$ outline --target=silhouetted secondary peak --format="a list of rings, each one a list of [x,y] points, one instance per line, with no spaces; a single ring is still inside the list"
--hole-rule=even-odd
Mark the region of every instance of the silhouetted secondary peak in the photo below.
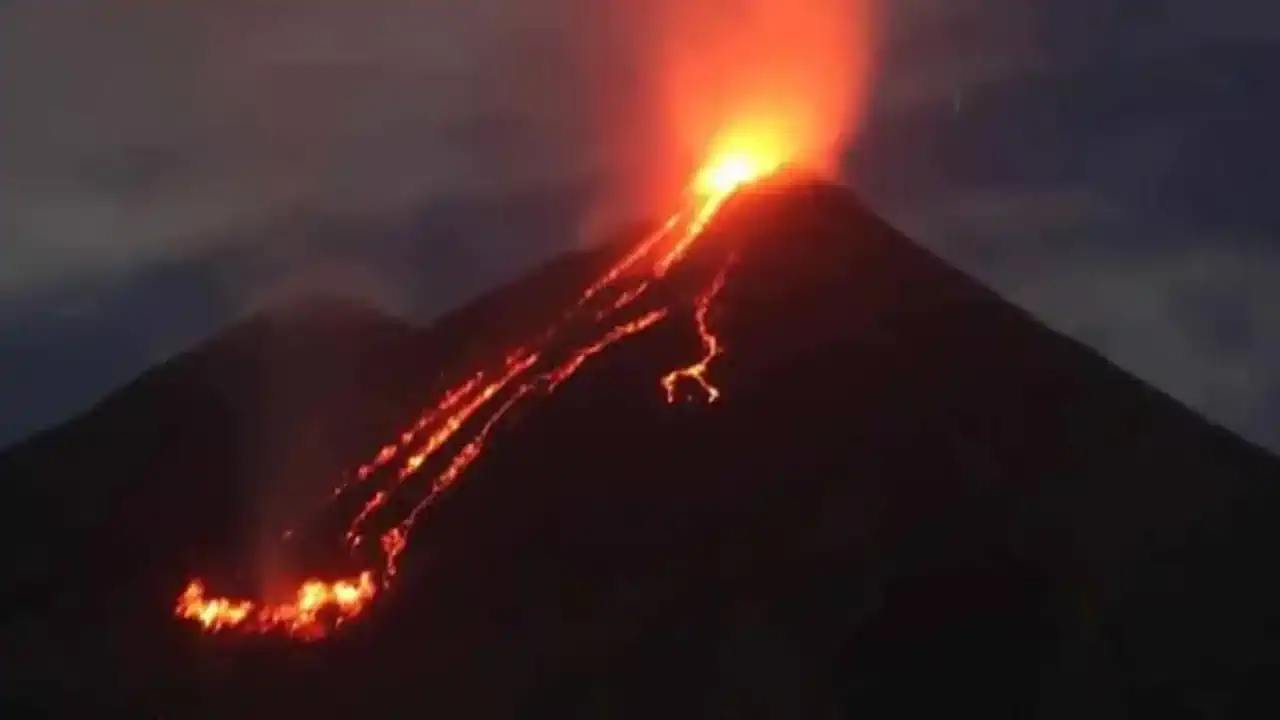
[[[267,306],[251,316],[269,322],[287,325],[346,327],[404,326],[404,322],[363,300],[352,296],[339,295],[308,294],[289,298]]]

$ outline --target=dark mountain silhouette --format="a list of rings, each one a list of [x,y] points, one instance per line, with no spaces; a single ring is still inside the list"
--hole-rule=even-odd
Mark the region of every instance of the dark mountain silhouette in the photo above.
[[[264,541],[282,518],[317,498],[472,367],[538,335],[626,246],[566,257],[418,331],[351,305],[327,303],[254,319],[138,380],[84,416],[0,457],[7,544],[0,678],[5,703],[47,715],[112,710],[136,717],[908,717],[963,713],[987,717],[1274,717],[1280,590],[1269,574],[1280,538],[1280,462],[1041,324],[884,225],[840,187],[789,176],[732,197],[680,268],[655,290],[654,302],[674,303],[698,293],[728,253],[737,260],[710,317],[728,352],[711,367],[722,401],[667,405],[657,379],[698,356],[696,327],[681,315],[600,354],[556,392],[517,410],[460,483],[418,524],[399,580],[367,616],[320,644],[201,635],[171,618],[173,597],[192,571],[235,581],[238,569],[269,561]]]

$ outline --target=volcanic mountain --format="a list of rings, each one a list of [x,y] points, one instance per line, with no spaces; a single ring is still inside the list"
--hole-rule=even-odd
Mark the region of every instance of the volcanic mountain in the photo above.
[[[107,709],[133,717],[911,717],[944,712],[990,717],[1245,717],[1276,710],[1271,674],[1279,668],[1280,589],[1266,568],[1280,541],[1280,463],[1036,320],[902,236],[838,186],[788,174],[733,193],[669,272],[645,275],[627,262],[648,239],[567,256],[421,330],[342,302],[302,305],[253,319],[142,377],[83,416],[0,457],[6,541],[0,671],[5,707],[74,716]],[[174,599],[194,575],[231,594],[306,576],[355,574],[411,510],[413,536],[377,574],[377,594],[317,643],[243,624],[212,633],[174,616]],[[465,407],[482,387],[527,362],[539,380],[505,386],[462,424],[446,458],[413,465],[395,441],[431,425],[440,406]],[[374,504],[365,546],[348,534],[352,513]]]

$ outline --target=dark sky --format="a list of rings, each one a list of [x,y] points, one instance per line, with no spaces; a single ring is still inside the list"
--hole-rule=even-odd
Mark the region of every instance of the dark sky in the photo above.
[[[425,318],[573,243],[623,209],[617,184],[649,149],[633,80],[644,73],[644,54],[628,34],[623,0],[361,0],[269,0],[211,3],[188,0],[121,0],[107,4],[4,0],[0,2],[0,421],[0,445],[72,413],[151,364],[207,336],[247,309],[296,288],[327,288],[364,295],[391,309]],[[1095,346],[1126,368],[1252,439],[1280,450],[1280,206],[1271,195],[1280,182],[1280,6],[1253,0],[880,0],[880,51],[869,114],[845,164],[847,176],[879,210],[916,237],[1051,323]],[[732,18],[735,0],[715,0]]]

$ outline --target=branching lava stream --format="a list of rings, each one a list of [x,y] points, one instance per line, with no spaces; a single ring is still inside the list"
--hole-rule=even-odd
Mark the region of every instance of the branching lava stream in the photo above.
[[[193,579],[177,598],[176,615],[212,632],[280,633],[303,640],[316,640],[365,611],[380,590],[390,586],[397,574],[397,564],[421,515],[464,475],[513,408],[555,391],[600,353],[663,322],[678,312],[676,307],[641,308],[651,289],[683,260],[727,198],[741,186],[773,171],[778,164],[731,152],[709,163],[692,184],[689,204],[641,242],[585,289],[576,305],[534,345],[515,349],[497,368],[474,373],[443,393],[439,401],[334,490],[329,503],[355,491],[369,495],[347,525],[344,543],[354,559],[379,558],[378,563],[354,576],[331,581],[311,579],[300,584],[292,597],[275,600],[209,596],[204,580]],[[703,353],[689,366],[672,370],[656,382],[673,403],[684,380],[697,386],[708,403],[719,399],[720,391],[708,378],[711,363],[726,350],[708,322],[711,308],[729,276],[731,257],[703,292],[691,300],[692,315]],[[377,543],[365,542],[374,531]]]

